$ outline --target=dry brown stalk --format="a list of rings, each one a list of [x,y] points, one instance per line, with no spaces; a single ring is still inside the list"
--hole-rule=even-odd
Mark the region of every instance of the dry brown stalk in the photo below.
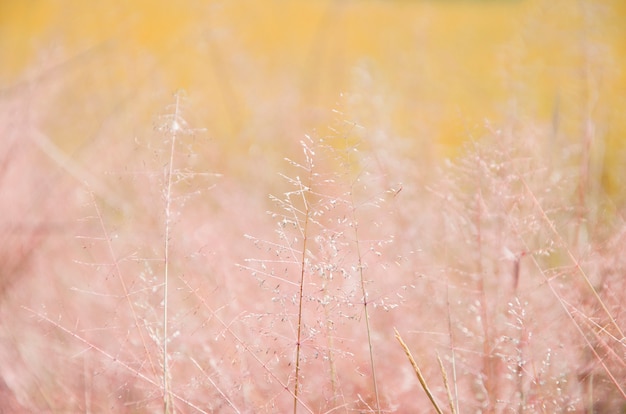
[[[437,358],[439,366],[441,371],[445,389],[446,389],[448,399],[450,408],[452,414],[456,414],[456,410],[454,402],[449,384],[446,370],[440,357],[437,354]]]
[[[396,328],[394,328],[395,336],[398,341],[402,347],[410,362],[416,374],[421,385],[435,409],[438,414],[443,414],[443,412],[437,403],[424,378],[419,367],[416,362],[411,352],[406,344],[403,340]]]

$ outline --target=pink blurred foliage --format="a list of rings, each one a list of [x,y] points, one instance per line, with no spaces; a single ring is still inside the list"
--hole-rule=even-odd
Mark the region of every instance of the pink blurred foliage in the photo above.
[[[375,412],[374,367],[382,411],[433,412],[392,332],[396,327],[411,349],[442,407],[487,412],[582,412],[590,406],[606,412],[624,407],[619,387],[626,375],[623,353],[623,269],[624,225],[620,218],[590,223],[579,200],[576,155],[555,160],[544,145],[549,129],[534,125],[520,131],[485,129],[483,138],[469,143],[463,156],[453,162],[437,163],[406,142],[342,119],[330,126],[328,135],[299,136],[300,147],[288,142],[278,148],[297,149],[274,158],[289,158],[280,164],[219,159],[220,144],[178,119],[174,130],[169,107],[138,137],[110,143],[107,156],[97,157],[105,146],[98,140],[77,159],[60,157],[23,100],[2,100],[0,175],[2,237],[0,275],[0,367],[2,409],[14,412],[149,412],[163,410],[162,366],[167,363],[175,412],[287,412],[292,408],[298,319],[301,326],[300,409],[315,412]],[[169,228],[168,354],[163,356],[164,236],[166,222]],[[166,168],[173,160],[173,189],[166,204]],[[364,316],[366,307],[371,316],[372,365]],[[450,388],[446,391],[437,358],[441,357]]]

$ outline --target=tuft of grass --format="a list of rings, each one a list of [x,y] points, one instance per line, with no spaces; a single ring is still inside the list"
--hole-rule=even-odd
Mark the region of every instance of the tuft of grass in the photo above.
[[[253,274],[260,286],[272,291],[272,302],[279,304],[281,310],[276,312],[287,329],[281,336],[286,339],[292,330],[294,351],[293,364],[293,412],[306,400],[311,404],[321,404],[328,410],[347,410],[353,403],[371,406],[374,411],[381,412],[381,405],[375,366],[374,330],[371,319],[371,306],[377,303],[369,297],[371,286],[381,286],[378,281],[368,279],[366,274],[380,262],[380,248],[388,243],[380,239],[364,239],[362,234],[374,234],[361,228],[360,220],[373,220],[372,212],[380,207],[380,196],[367,189],[362,181],[367,175],[354,157],[358,148],[346,140],[340,140],[338,149],[333,143],[331,137],[314,139],[308,136],[301,143],[303,162],[287,160],[293,172],[281,175],[289,187],[282,198],[270,196],[278,209],[269,212],[276,221],[278,242],[249,237],[260,250],[264,250],[269,254],[268,258],[248,259],[242,267]],[[364,340],[367,345],[368,367],[371,386],[367,400],[359,396],[352,403],[346,395],[346,372],[336,367],[339,360],[345,366],[346,358],[361,360],[360,352],[338,335],[338,331],[352,332],[361,316],[350,309],[361,306],[364,320]],[[318,375],[312,372],[323,372],[328,379],[328,384],[321,383],[322,389],[328,392],[327,401],[318,401],[319,388],[314,385],[318,380],[304,380]],[[326,366],[314,362],[320,354],[327,361]],[[273,328],[272,334],[280,332],[271,321]],[[354,127],[350,127],[344,136],[349,135]]]

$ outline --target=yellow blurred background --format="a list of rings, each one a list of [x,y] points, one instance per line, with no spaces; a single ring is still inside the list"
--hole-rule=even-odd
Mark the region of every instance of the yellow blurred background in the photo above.
[[[384,131],[384,138],[410,140],[423,157],[454,156],[463,140],[481,135],[486,120],[496,125],[526,123],[552,129],[556,139],[593,146],[591,153],[600,165],[603,187],[610,193],[620,193],[624,159],[623,137],[626,132],[626,2],[619,0],[368,0],[167,1],[161,0],[105,1],[29,0],[0,2],[0,92],[5,100],[26,96],[37,123],[63,151],[72,154],[95,140],[132,139],[141,125],[151,128],[154,115],[170,102],[172,93],[184,88],[190,99],[189,115],[195,126],[207,128],[209,137],[219,141],[225,156],[268,151],[328,123],[334,108],[368,129]]]

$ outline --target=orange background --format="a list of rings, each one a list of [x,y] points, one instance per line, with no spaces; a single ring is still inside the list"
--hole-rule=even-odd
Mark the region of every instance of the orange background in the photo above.
[[[497,125],[523,122],[554,129],[561,139],[583,143],[587,126],[594,125],[592,157],[600,166],[603,186],[611,193],[619,192],[621,167],[625,159],[622,140],[626,129],[626,73],[626,4],[622,1],[521,0],[359,1],[339,0],[293,1],[148,1],[37,1],[0,3],[0,85],[4,97],[29,94],[38,123],[59,147],[71,154],[103,134],[109,139],[131,137],[141,125],[151,127],[153,117],[171,100],[171,93],[183,88],[190,97],[194,126],[206,127],[210,136],[220,142],[225,155],[233,157],[251,150],[268,151],[328,123],[334,108],[366,128],[384,130],[388,139],[409,139],[430,156],[453,155],[462,141],[480,136],[485,119]]]

